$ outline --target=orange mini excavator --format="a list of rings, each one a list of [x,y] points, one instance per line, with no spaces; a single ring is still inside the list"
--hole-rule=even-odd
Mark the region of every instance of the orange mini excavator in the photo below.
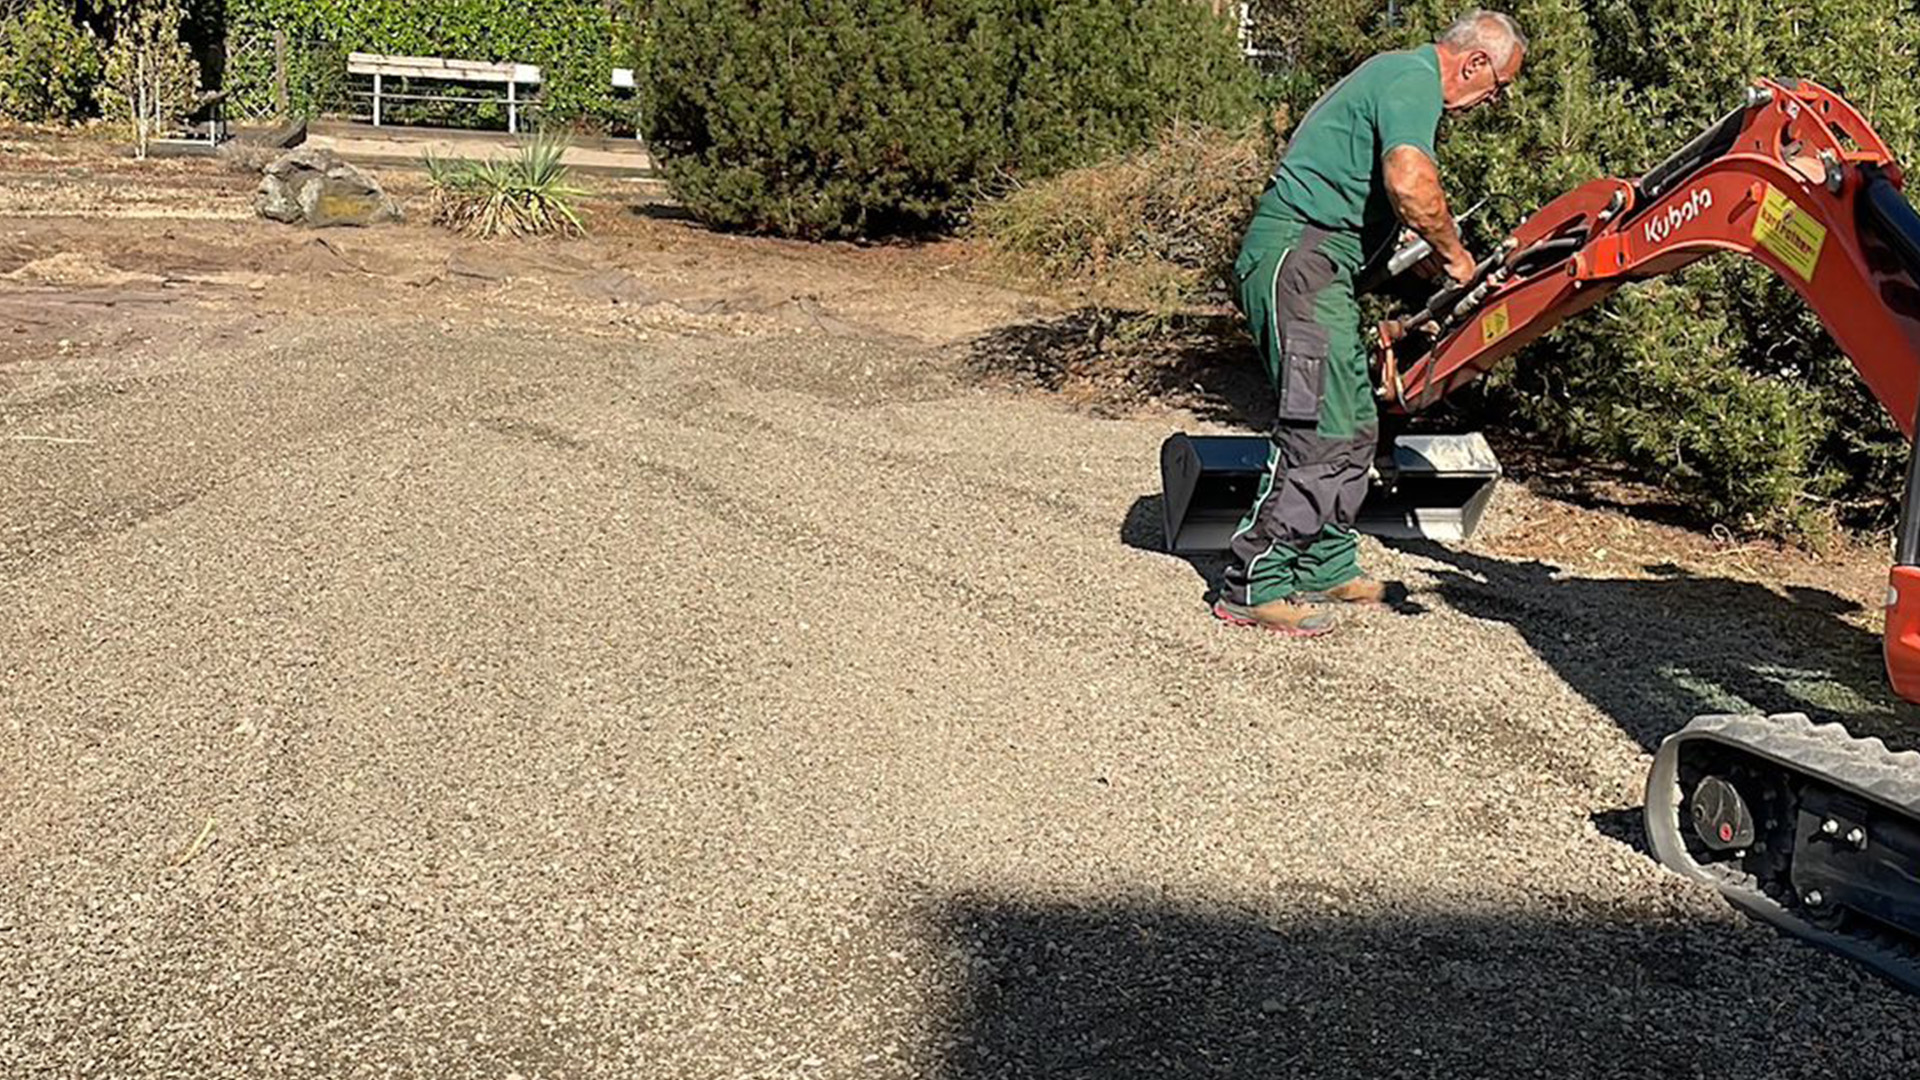
[[[1625,284],[1669,273],[1716,252],[1737,252],[1765,263],[1804,298],[1910,441],[1920,400],[1920,218],[1902,195],[1903,173],[1884,142],[1845,99],[1808,81],[1779,80],[1750,86],[1745,102],[1637,181],[1600,178],[1560,197],[1515,230],[1467,283],[1442,289],[1420,311],[1382,326],[1377,358],[1382,396],[1392,410],[1410,414],[1431,405]],[[1784,930],[1863,961],[1909,989],[1920,989],[1920,753],[1891,754],[1883,744],[1794,715],[1699,717],[1662,743],[1647,785],[1646,821],[1659,860]],[[1884,655],[1892,687],[1902,698],[1920,703],[1920,453],[1910,459],[1886,604]]]

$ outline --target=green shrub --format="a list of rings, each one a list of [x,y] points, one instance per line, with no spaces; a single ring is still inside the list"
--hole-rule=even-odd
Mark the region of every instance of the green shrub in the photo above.
[[[33,122],[72,123],[95,114],[95,97],[103,69],[100,47],[89,30],[77,23],[72,4],[49,0],[35,0],[0,18],[0,117]]]
[[[1550,368],[1535,368],[1566,390],[1562,396],[1523,395],[1518,403],[1522,414],[1559,436],[1565,445],[1588,456],[1637,466],[1710,518],[1744,529],[1790,525],[1790,511],[1807,486],[1806,464],[1826,429],[1817,391],[1802,380],[1754,371],[1741,364],[1738,351],[1744,344],[1727,309],[1699,279],[1713,276],[1713,268],[1702,268],[1622,293],[1602,317],[1562,332]]]
[[[1257,65],[1266,75],[1265,95],[1298,117],[1328,84],[1328,73],[1345,73],[1381,47],[1388,12],[1384,0],[1254,0],[1248,6],[1248,44],[1256,51]]]
[[[991,5],[895,0],[660,0],[653,6],[644,80],[646,135],[679,198],[704,221],[720,226],[803,236],[847,235],[910,229],[943,219],[963,208],[973,185],[988,177],[1003,159],[1003,110],[1012,53],[1004,22],[985,11]]]
[[[572,205],[584,193],[573,183],[569,168],[563,164],[566,141],[545,136],[525,142],[514,157],[497,161],[463,161],[445,162],[429,157],[426,162],[432,189],[430,219],[464,234],[485,238],[554,234],[581,235],[585,230]]]
[[[702,219],[719,226],[813,237],[867,235],[940,227],[960,218],[981,187],[1006,175],[1042,175],[1142,141],[1175,117],[1230,123],[1245,118],[1254,98],[1252,75],[1239,61],[1232,30],[1191,0],[1075,0],[1050,5],[1023,0],[654,0],[646,23],[648,39],[642,56],[645,132],[679,198]]]

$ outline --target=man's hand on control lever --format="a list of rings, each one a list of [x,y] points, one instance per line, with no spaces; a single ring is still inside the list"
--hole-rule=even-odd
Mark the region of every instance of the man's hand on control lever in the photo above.
[[[1463,265],[1447,261],[1436,254],[1430,254],[1416,266],[1416,272],[1425,280],[1438,283],[1443,277],[1452,283],[1463,283],[1471,278],[1476,266],[1469,253]]]
[[[1422,151],[1412,146],[1400,146],[1388,151],[1384,163],[1384,178],[1390,201],[1401,220],[1429,242],[1442,269],[1454,282],[1463,283],[1472,279],[1477,263],[1465,247],[1449,209],[1436,164]]]

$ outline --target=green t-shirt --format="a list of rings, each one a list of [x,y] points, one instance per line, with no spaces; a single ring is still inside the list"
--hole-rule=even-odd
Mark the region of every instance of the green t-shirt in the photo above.
[[[1356,236],[1369,252],[1397,233],[1397,220],[1385,190],[1382,161],[1387,151],[1405,145],[1435,157],[1434,139],[1444,109],[1436,49],[1430,44],[1413,50],[1380,54],[1366,61],[1315,103],[1296,128],[1274,176],[1272,196],[1282,209],[1308,223]]]

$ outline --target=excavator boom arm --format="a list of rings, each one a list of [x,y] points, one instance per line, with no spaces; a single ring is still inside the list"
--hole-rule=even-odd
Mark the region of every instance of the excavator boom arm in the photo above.
[[[1727,115],[1637,182],[1598,179],[1549,204],[1516,230],[1470,285],[1444,291],[1423,315],[1439,333],[1414,334],[1389,346],[1383,367],[1391,406],[1408,412],[1428,408],[1573,315],[1595,305],[1623,285],[1662,276],[1719,251],[1744,254],[1769,266],[1807,301],[1899,426],[1911,439],[1920,398],[1920,220],[1899,192],[1904,178],[1890,151],[1856,110],[1836,94],[1810,83],[1766,81],[1751,89],[1747,105]]]
[[[1746,101],[1638,180],[1596,179],[1540,209],[1508,237],[1468,283],[1444,289],[1414,316],[1382,328],[1379,354],[1383,395],[1393,410],[1412,413],[1430,407],[1575,314],[1592,307],[1624,285],[1662,276],[1720,251],[1741,254],[1767,265],[1808,303],[1903,433],[1913,440],[1920,401],[1920,217],[1901,193],[1905,175],[1888,147],[1849,102],[1810,81],[1764,80],[1750,89]],[[1920,703],[1920,457],[1915,458],[1904,495],[1898,550],[1890,581],[1885,653],[1890,680],[1902,698]]]

